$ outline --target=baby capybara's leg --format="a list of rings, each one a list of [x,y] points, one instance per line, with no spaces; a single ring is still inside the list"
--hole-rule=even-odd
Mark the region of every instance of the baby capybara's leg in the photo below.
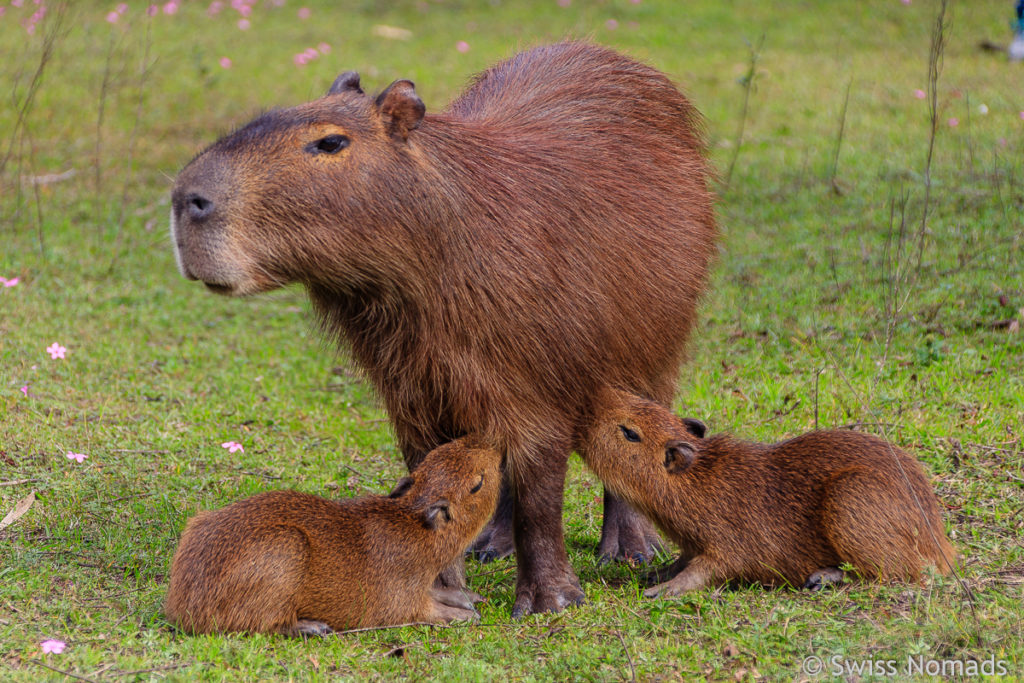
[[[518,573],[513,617],[548,611],[559,611],[569,605],[581,604],[585,598],[579,582],[568,561],[565,548],[562,524],[563,491],[569,451],[568,445],[549,444],[538,447],[538,452],[519,454],[514,473],[514,527]]]
[[[691,560],[682,571],[670,580],[652,587],[644,592],[644,596],[649,598],[674,596],[702,588],[715,578],[729,578],[728,573],[707,555],[698,555]]]
[[[599,562],[603,564],[612,561],[643,562],[650,560],[661,546],[661,540],[653,524],[629,505],[606,489],[604,495],[604,509],[601,538],[597,550]]]
[[[845,573],[837,567],[826,567],[815,571],[807,580],[802,587],[812,591],[817,591],[829,586],[838,585],[844,581]]]
[[[918,535],[930,533],[908,488],[906,495],[900,495],[907,484],[903,481],[880,481],[877,473],[861,469],[844,472],[828,483],[822,505],[821,521],[823,533],[842,562],[848,562],[854,566],[859,574],[867,578],[916,580],[920,578],[922,563],[921,543],[931,543],[930,539]],[[943,534],[943,529],[936,529],[934,533]]]

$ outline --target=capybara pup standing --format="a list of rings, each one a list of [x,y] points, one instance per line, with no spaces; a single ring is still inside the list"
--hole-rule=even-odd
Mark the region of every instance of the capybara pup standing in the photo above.
[[[396,80],[375,98],[363,92],[357,73],[343,73],[323,98],[293,108],[269,112],[209,147],[179,173],[172,195],[172,239],[181,274],[223,294],[250,295],[295,282],[304,285],[326,330],[346,345],[381,395],[410,471],[435,446],[468,433],[480,433],[505,453],[511,499],[499,508],[507,513],[479,549],[492,556],[509,552],[513,536],[519,572],[513,614],[557,610],[584,598],[565,553],[561,517],[565,472],[592,395],[605,382],[669,403],[717,242],[700,115],[664,74],[614,51],[586,43],[571,42],[530,49],[484,71],[444,112],[429,115],[410,80]],[[608,495],[599,553],[605,557],[650,557],[656,536],[649,522]]]
[[[815,431],[771,445],[739,441],[725,434],[704,438],[704,425],[697,420],[680,420],[663,406],[622,391],[607,389],[599,393],[594,419],[583,450],[584,461],[608,487],[647,515],[680,546],[681,556],[667,571],[673,578],[646,591],[647,597],[675,595],[716,582],[736,579],[764,584],[815,587],[843,579],[838,564],[850,563],[866,578],[920,580],[923,565],[934,565],[941,574],[949,573],[956,555],[945,535],[935,495],[919,463],[905,451],[877,437],[852,431]]]
[[[334,501],[294,491],[276,491],[256,495],[218,510],[203,512],[189,520],[172,562],[165,614],[172,623],[188,633],[231,632],[276,632],[313,635],[346,628],[473,618],[477,615],[468,597],[458,590],[432,587],[439,572],[459,557],[494,512],[500,487],[500,454],[469,437],[435,448],[411,475],[401,480],[390,495]]]

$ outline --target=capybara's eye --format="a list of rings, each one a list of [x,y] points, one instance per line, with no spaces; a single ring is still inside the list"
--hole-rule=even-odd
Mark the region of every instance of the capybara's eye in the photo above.
[[[641,442],[641,438],[639,434],[633,430],[626,427],[622,425],[619,425],[625,439],[630,442]]]
[[[347,136],[336,134],[331,134],[309,145],[310,151],[316,153],[334,154],[344,149],[350,144],[350,140]]]
[[[482,487],[484,481],[484,477],[485,476],[481,475],[479,482],[470,489],[470,494],[474,494],[479,491]]]

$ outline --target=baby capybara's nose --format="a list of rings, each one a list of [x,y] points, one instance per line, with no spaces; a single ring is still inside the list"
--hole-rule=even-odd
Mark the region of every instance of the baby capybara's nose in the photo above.
[[[213,213],[215,206],[213,201],[196,193],[192,193],[186,196],[186,203],[185,210],[190,219],[197,222],[205,219]]]

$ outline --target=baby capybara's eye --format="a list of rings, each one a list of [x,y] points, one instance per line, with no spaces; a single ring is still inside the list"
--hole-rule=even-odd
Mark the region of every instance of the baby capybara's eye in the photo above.
[[[470,490],[470,494],[474,494],[481,490],[484,480],[484,476],[481,474],[479,482],[474,485]]]
[[[334,154],[346,148],[350,143],[350,139],[346,136],[338,134],[333,134],[325,137],[312,143],[308,146],[309,151],[316,153]]]
[[[626,427],[627,426],[619,425],[625,439],[630,442],[634,442],[636,443],[641,442],[641,438],[639,434],[633,430]]]

